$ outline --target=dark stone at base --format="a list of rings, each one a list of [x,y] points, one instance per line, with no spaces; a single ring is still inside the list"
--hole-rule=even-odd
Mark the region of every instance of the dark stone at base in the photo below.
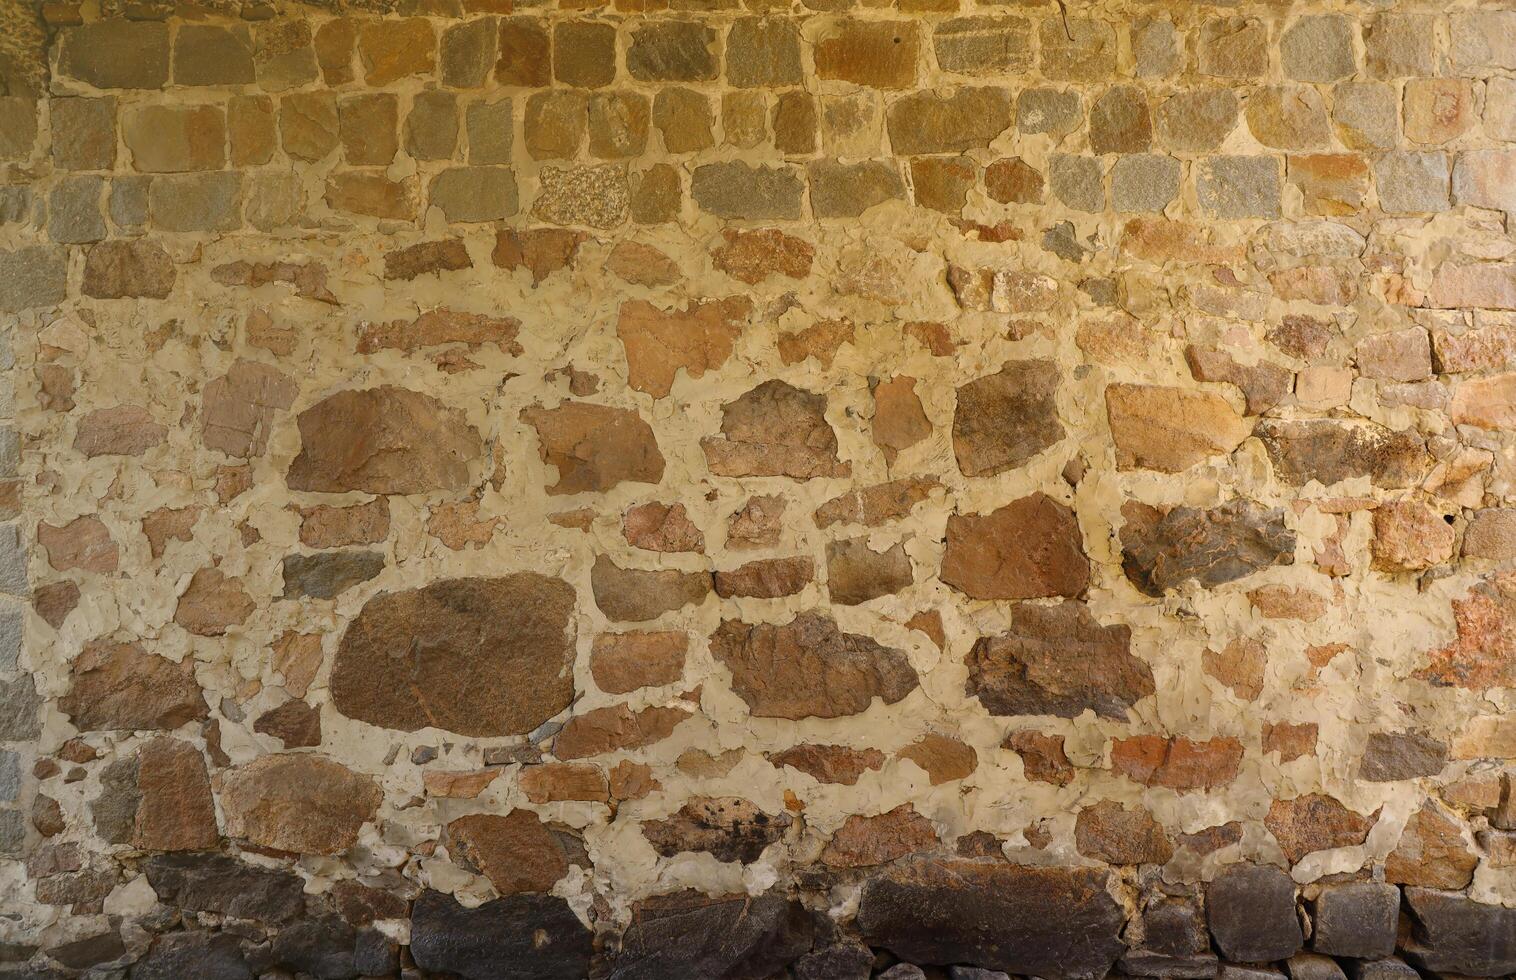
[[[1103,977],[1125,947],[1118,937],[1125,915],[1106,890],[1107,872],[1087,869],[1023,867],[988,861],[925,859],[894,866],[870,879],[864,886],[857,918],[858,927],[870,944],[883,946],[906,961],[921,964],[966,964],[1049,978]]]
[[[162,936],[155,940],[147,955],[131,969],[132,980],[240,980],[252,980],[253,974],[241,955],[237,940],[230,935],[195,931]]]
[[[1347,980],[1343,971],[1336,961],[1327,956],[1309,953],[1302,953],[1290,958],[1285,965],[1292,980]]]
[[[1134,921],[1126,936],[1128,943],[1149,953],[1178,958],[1186,958],[1204,954],[1211,959],[1214,973],[1215,956],[1211,955],[1210,939],[1202,913],[1196,901],[1188,897],[1170,896],[1157,896],[1148,900],[1143,908],[1140,920]]]
[[[1353,980],[1420,980],[1420,974],[1413,968],[1398,958],[1392,957],[1374,961],[1359,961],[1352,964],[1350,971]]]
[[[637,906],[612,965],[611,980],[660,980],[672,977],[720,977],[735,980],[761,980],[780,972],[812,947],[815,934],[814,916],[800,904],[779,895],[710,897],[690,890],[645,900]]]
[[[1261,865],[1235,865],[1226,869],[1208,885],[1206,895],[1208,923],[1217,945],[1223,954],[1234,961],[1253,963],[1269,962],[1287,959],[1302,948],[1303,936],[1296,908],[1296,885],[1289,875],[1277,867]]]
[[[127,951],[118,931],[110,931],[61,945],[48,950],[48,956],[67,967],[74,969],[84,969],[124,957]]]
[[[364,929],[359,931],[354,950],[354,965],[361,976],[391,976],[399,972],[400,966],[399,946],[382,933],[375,929]]]
[[[514,895],[488,902],[475,909],[466,909],[448,895],[428,890],[415,901],[412,912],[411,955],[422,970],[450,972],[466,980],[582,980],[588,973],[593,937],[562,898],[543,895]]]
[[[1311,948],[1320,953],[1364,959],[1376,959],[1393,955],[1395,948],[1401,892],[1393,885],[1371,882],[1353,882],[1325,886],[1314,904],[1315,929]]]
[[[273,955],[276,963],[324,980],[350,980],[361,973],[354,961],[354,949],[357,937],[354,929],[336,915],[305,920],[286,927],[280,931],[273,941]]]
[[[303,883],[296,874],[249,866],[233,858],[216,854],[193,853],[158,855],[149,859],[146,866],[148,882],[162,901],[192,911],[204,911],[269,923],[278,923],[300,915],[304,910]]]
[[[1516,910],[1474,902],[1459,893],[1411,887],[1405,889],[1405,897],[1416,921],[1415,944],[1402,950],[1406,958],[1424,970],[1481,977],[1502,976],[1516,972]]]
[[[375,551],[347,550],[304,555],[298,554],[285,556],[283,560],[284,599],[307,597],[319,599],[331,599],[351,588],[375,577],[384,570],[385,560],[383,554]]]
[[[804,955],[793,964],[792,972],[797,980],[869,980],[875,959],[873,951],[860,943],[839,943],[820,948]]]
[[[1276,970],[1261,968],[1245,967],[1229,964],[1223,964],[1218,968],[1217,980],[1285,980],[1284,974]]]
[[[1135,949],[1124,955],[1121,960],[1122,969],[1128,974],[1135,977],[1168,978],[1195,980],[1207,980],[1216,976],[1218,968],[1218,960],[1214,954],[1199,954],[1187,956],[1176,956]]]

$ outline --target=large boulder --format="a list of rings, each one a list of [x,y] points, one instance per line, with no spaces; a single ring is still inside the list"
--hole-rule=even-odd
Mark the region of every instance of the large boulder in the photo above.
[[[519,894],[498,899],[469,910],[448,895],[428,890],[417,899],[412,910],[410,952],[418,967],[470,980],[583,980],[588,974],[593,938],[563,898],[537,894]]]
[[[798,902],[776,894],[708,896],[692,890],[649,898],[634,906],[632,921],[624,933],[619,951],[611,958],[610,980],[662,980],[677,977],[763,978],[781,974],[785,967],[810,950],[815,932],[814,916]]]

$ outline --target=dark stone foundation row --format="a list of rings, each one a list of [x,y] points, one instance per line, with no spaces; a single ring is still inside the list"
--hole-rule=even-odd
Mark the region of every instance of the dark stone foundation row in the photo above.
[[[1076,979],[1115,976],[1266,980],[1286,974],[1294,980],[1502,977],[1516,973],[1516,909],[1480,904],[1459,893],[1358,880],[1322,884],[1303,899],[1286,873],[1272,866],[1234,865],[1200,888],[1156,884],[1144,890],[1132,915],[1110,894],[1110,873],[1094,868],[1031,868],[993,860],[915,858],[880,869],[864,880],[855,918],[839,924],[821,908],[819,893],[712,897],[688,890],[643,901],[625,929],[589,929],[562,898],[540,894],[514,894],[469,910],[442,892],[422,891],[409,899],[348,881],[322,896],[308,896],[294,873],[254,867],[227,856],[190,854],[150,857],[144,870],[161,903],[153,914],[93,936],[41,950],[23,946],[0,947],[0,975],[36,978],[131,978],[135,980],[226,980],[384,977],[483,980],[766,980],[771,977],[798,980],[998,980],[1002,975]],[[410,945],[394,944],[375,923],[408,917]]]

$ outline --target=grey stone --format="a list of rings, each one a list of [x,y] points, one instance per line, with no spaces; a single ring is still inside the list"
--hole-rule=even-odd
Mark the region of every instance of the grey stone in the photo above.
[[[1399,100],[1395,89],[1388,84],[1375,82],[1358,83],[1344,82],[1334,87],[1332,113],[1338,136],[1347,148],[1360,150],[1391,149],[1397,144],[1399,130]]]
[[[625,220],[629,209],[629,190],[625,166],[608,164],[594,167],[543,168],[539,173],[540,191],[531,211],[537,217],[560,225],[586,225],[598,228],[612,228]]]
[[[290,173],[264,171],[251,173],[247,179],[245,214],[248,223],[261,231],[267,231],[293,223],[302,210],[304,198],[304,187],[298,175]]]
[[[14,855],[21,851],[25,841],[26,833],[26,827],[23,815],[19,810],[0,810],[0,854]]]
[[[927,980],[927,975],[920,967],[906,963],[900,963],[876,975],[876,980]]]
[[[240,85],[255,82],[255,72],[252,41],[247,27],[242,25],[225,26],[213,25],[181,24],[177,30],[174,47],[173,64],[174,79],[177,84],[187,86]]]
[[[1239,116],[1239,101],[1232,89],[1217,87],[1203,87],[1176,93],[1159,105],[1156,115],[1156,130],[1159,141],[1170,149],[1193,152],[1209,152],[1220,146],[1236,127]]]
[[[1136,75],[1140,78],[1168,77],[1182,68],[1183,58],[1174,24],[1166,18],[1142,17],[1134,21],[1131,30],[1131,43]]]
[[[0,478],[13,478],[18,475],[20,460],[20,439],[18,431],[11,427],[0,428]]]
[[[1516,150],[1502,149],[1479,149],[1458,153],[1451,183],[1457,204],[1516,212]]]
[[[1359,772],[1359,778],[1372,782],[1386,782],[1438,775],[1447,763],[1449,754],[1448,746],[1439,740],[1413,733],[1393,733],[1377,732],[1369,735]]]
[[[1415,922],[1414,943],[1402,948],[1402,953],[1416,965],[1439,974],[1461,974],[1492,977],[1516,972],[1516,909],[1474,902],[1460,893],[1408,886],[1403,892]]]
[[[1218,219],[1274,218],[1280,215],[1281,182],[1278,163],[1275,158],[1264,156],[1224,156],[1208,158],[1200,163],[1196,182],[1198,202],[1203,211]]]
[[[137,756],[114,760],[103,769],[99,777],[100,793],[89,804],[95,831],[106,843],[129,843],[134,832],[136,813],[141,801],[137,781],[139,769]]]
[[[1387,213],[1396,214],[1426,213],[1447,210],[1450,206],[1450,178],[1447,158],[1444,153],[1398,151],[1384,154],[1372,164],[1381,209]]]
[[[486,83],[496,60],[497,40],[499,32],[498,22],[491,18],[481,18],[452,25],[443,32],[441,39],[441,68],[443,84],[455,88],[478,88]]]
[[[809,164],[808,171],[812,214],[818,218],[855,218],[870,208],[890,200],[904,200],[905,184],[893,161],[873,160],[850,164],[829,160],[818,160]]]
[[[1114,208],[1119,211],[1162,211],[1178,194],[1181,168],[1179,162],[1171,157],[1153,154],[1139,154],[1120,157],[1113,166],[1111,176],[1111,189]]]
[[[1265,962],[1287,959],[1301,949],[1303,937],[1295,903],[1296,885],[1287,873],[1274,866],[1241,864],[1229,867],[1220,873],[1206,888],[1207,919],[1217,946],[1226,958],[1244,962]]]
[[[1431,77],[1438,74],[1436,51],[1437,38],[1436,17],[1430,13],[1411,13],[1387,12],[1374,17],[1364,28],[1367,67],[1370,73],[1381,78],[1416,77]]]
[[[20,96],[0,96],[0,160],[23,161],[28,159],[36,142],[38,127],[38,103],[36,99]]]
[[[163,935],[156,938],[145,956],[132,967],[132,980],[183,980],[192,976],[198,980],[252,980],[254,975],[241,954],[239,943],[233,934],[190,931]]]
[[[51,149],[54,165],[61,170],[105,170],[113,167],[116,157],[116,134],[115,121],[117,100],[113,97],[89,98],[55,98],[48,103],[52,138]]]
[[[718,76],[719,60],[716,50],[716,32],[702,21],[666,20],[645,20],[633,29],[631,40],[626,52],[626,68],[632,77],[641,81],[711,81]]]
[[[1001,971],[969,966],[949,966],[948,971],[949,980],[1010,980],[1009,975]]]
[[[1069,154],[1054,154],[1050,160],[1048,171],[1048,184],[1055,196],[1067,207],[1073,210],[1088,212],[1099,212],[1105,210],[1105,195],[1101,161],[1095,157]]]
[[[26,610],[19,604],[7,602],[0,606],[0,672],[9,672],[16,669],[24,633]]]
[[[466,129],[468,145],[468,162],[474,165],[503,164],[510,163],[513,139],[512,118],[512,101],[508,98],[491,101],[476,101],[469,104],[466,111]]]
[[[1145,93],[1135,86],[1116,86],[1103,93],[1090,107],[1089,144],[1091,152],[1098,155],[1114,153],[1136,153],[1145,151],[1151,146],[1152,132],[1151,120]]]
[[[1046,88],[1033,88],[1023,91],[1017,99],[1016,112],[1016,124],[1019,131],[1026,134],[1048,133],[1060,136],[1074,131],[1080,125],[1083,115],[1082,99],[1078,92]]]
[[[43,209],[40,200],[35,199],[30,187],[0,187],[0,225],[21,223],[41,225]]]
[[[120,230],[132,232],[143,230],[149,220],[149,192],[152,178],[144,176],[124,176],[111,179],[108,209],[112,223]]]
[[[58,243],[79,244],[100,241],[106,237],[107,231],[101,207],[101,200],[105,185],[104,178],[97,176],[80,176],[60,179],[49,193],[48,220],[48,236]]]
[[[450,896],[427,889],[413,904],[410,951],[417,965],[427,971],[453,973],[463,977],[529,977],[535,980],[578,980],[588,975],[593,937],[562,898],[537,894],[519,894],[497,899],[468,910]],[[616,972],[611,975],[617,980],[645,975]]]
[[[145,864],[146,879],[162,903],[191,912],[205,912],[274,924],[302,915],[302,879],[292,872],[253,866],[226,855],[209,853],[154,854]]]
[[[234,230],[241,227],[242,174],[230,171],[155,176],[149,189],[149,207],[154,225],[163,230],[173,232],[221,232]]]
[[[791,967],[795,980],[870,980],[875,959],[873,951],[861,943],[850,941],[842,941],[817,948],[799,958]]]
[[[1450,39],[1449,53],[1453,68],[1458,74],[1516,68],[1516,10],[1475,9],[1452,13],[1449,19]]]
[[[700,165],[694,171],[691,184],[691,196],[701,209],[717,217],[750,220],[794,220],[801,217],[801,200],[803,185],[799,170],[788,166],[755,166],[739,161]]]
[[[1341,968],[1331,957],[1309,953],[1299,953],[1286,960],[1286,968],[1292,980],[1347,980]]]
[[[1391,957],[1385,959],[1370,961],[1356,961],[1351,966],[1351,975],[1354,980],[1420,980],[1421,975],[1412,967],[1399,958]]]
[[[800,51],[801,44],[799,32],[795,22],[787,18],[742,17],[734,21],[728,33],[726,45],[726,73],[729,84],[741,88],[799,85],[804,79]]]
[[[404,126],[406,152],[418,160],[451,160],[457,144],[459,131],[457,98],[451,93],[427,90],[416,95]]]
[[[1210,510],[1179,505],[1164,513],[1148,507],[1145,515],[1129,513],[1120,534],[1124,570],[1128,578],[1145,595],[1156,597],[1193,579],[1206,589],[1232,581],[1277,564],[1293,564],[1296,536],[1285,524],[1283,508],[1265,508],[1240,496]],[[1141,509],[1146,505],[1127,505]]]
[[[1348,18],[1339,14],[1303,16],[1282,33],[1280,41],[1281,64],[1287,78],[1311,82],[1330,82],[1351,76],[1356,70],[1353,42],[1353,25]]]
[[[28,673],[23,673],[13,679],[0,681],[0,741],[24,741],[36,738],[40,734],[41,724],[38,712],[41,702],[32,675]]]
[[[36,245],[19,248],[12,251],[0,251],[0,312],[17,312],[32,308],[53,306],[62,302],[67,296],[67,251],[63,247]]]
[[[1391,956],[1395,950],[1400,903],[1400,890],[1393,885],[1375,882],[1351,882],[1324,886],[1314,903],[1314,932],[1311,945],[1318,953],[1367,959]]]
[[[943,71],[965,74],[993,74],[1030,69],[1033,61],[1030,24],[1022,17],[970,16],[950,19],[939,23],[934,30],[933,42],[938,64]]]
[[[429,202],[440,209],[449,222],[472,223],[494,221],[512,216],[520,210],[513,170],[505,167],[453,167],[442,171],[433,178],[429,191]]]
[[[21,784],[21,775],[20,758],[17,753],[7,750],[0,750],[0,802],[9,803],[15,802],[19,796]]]
[[[384,570],[385,560],[382,552],[363,550],[346,550],[305,555],[286,555],[283,560],[284,599],[312,598],[319,599],[331,599],[354,587],[379,575]]]
[[[58,68],[60,74],[80,80],[97,88],[152,89],[162,88],[168,81],[170,56],[168,24],[159,22],[104,19],[80,26],[65,28],[61,35]]]

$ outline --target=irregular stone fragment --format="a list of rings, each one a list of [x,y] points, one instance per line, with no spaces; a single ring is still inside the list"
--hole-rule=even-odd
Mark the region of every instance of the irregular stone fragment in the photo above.
[[[669,505],[654,502],[629,508],[623,516],[623,535],[632,546],[649,550],[668,553],[683,552],[699,552],[704,550],[704,536],[696,525],[690,521],[682,504]]]
[[[152,856],[144,863],[147,881],[162,902],[190,912],[205,912],[274,924],[286,921],[299,913],[301,907],[302,879],[292,872],[252,866],[229,856],[217,854],[169,854]]]
[[[1015,752],[1021,757],[1025,778],[1061,786],[1066,785],[1074,779],[1075,771],[1064,752],[1064,738],[1060,735],[1048,735],[1030,730],[1021,730],[1006,736],[1001,747]]]
[[[441,345],[460,344],[472,349],[491,343],[507,353],[519,356],[523,351],[516,339],[520,329],[520,321],[513,317],[498,317],[439,308],[423,312],[414,319],[383,322],[363,322],[359,324],[357,349],[359,353],[371,353],[384,349],[397,349],[408,352]]]
[[[971,963],[979,967],[1027,975],[1104,976],[1125,946],[1118,937],[1125,915],[1106,891],[1107,873],[1087,868],[1032,867],[959,859],[918,858],[883,870],[865,882],[857,915],[858,927],[870,945],[885,947],[905,961],[921,964]]]
[[[355,844],[361,825],[372,819],[383,797],[377,783],[321,756],[306,754],[276,754],[262,757],[226,773],[222,783],[221,802],[229,835],[278,850],[315,854],[336,854]]]
[[[705,572],[658,571],[622,568],[606,555],[599,555],[591,570],[591,584],[596,606],[611,620],[640,622],[655,619],[667,612],[702,602],[712,589],[712,576]]]
[[[1167,472],[1180,472],[1212,456],[1231,454],[1251,433],[1251,429],[1223,398],[1210,393],[1177,388],[1116,383],[1106,388],[1107,415],[1116,451],[1118,469],[1146,468]]]
[[[429,185],[428,199],[431,204],[441,210],[447,221],[459,223],[480,223],[500,220],[515,215],[519,209],[518,190],[512,170],[506,167],[460,166],[447,168],[436,175]],[[546,204],[548,179],[544,169],[543,189],[533,213],[568,224],[568,212]],[[557,218],[548,217],[545,211],[557,214]]]
[[[559,838],[531,811],[518,809],[505,815],[491,814],[470,814],[447,824],[447,837],[450,853],[487,877],[501,896],[528,892],[546,892],[569,871],[568,853]]]
[[[429,726],[477,737],[527,733],[565,708],[573,701],[573,589],[562,581],[526,572],[502,577],[442,580],[420,589],[383,593],[369,600],[341,638],[331,672],[332,704],[347,717],[404,732]]]
[[[1206,589],[1236,580],[1275,564],[1293,564],[1296,534],[1286,527],[1282,509],[1267,510],[1247,499],[1237,498],[1210,510],[1181,506],[1163,512],[1132,501],[1122,508],[1127,521],[1121,532],[1123,570],[1140,592],[1156,597],[1191,580]]]
[[[832,620],[816,613],[802,613],[783,625],[750,624],[735,620],[724,621],[711,638],[712,655],[733,673],[732,689],[747,703],[753,716],[795,719],[810,717],[835,718],[866,711],[876,694],[888,705],[905,698],[918,684],[917,676],[904,652],[886,647],[865,636],[842,632]]]
[[[456,410],[450,409],[428,395],[387,384],[378,388],[345,390],[332,395],[298,414],[302,450],[291,464],[286,479],[290,489],[323,492],[420,493],[438,489],[459,489],[468,478],[468,464],[483,452],[478,434]]]
[[[219,569],[208,567],[198,570],[192,577],[186,590],[179,598],[173,620],[191,633],[203,636],[221,636],[230,627],[244,623],[257,607],[243,588],[241,580],[228,576]]]
[[[939,843],[936,831],[929,820],[919,814],[911,804],[907,803],[881,814],[867,817],[856,815],[849,816],[835,833],[819,857],[823,865],[834,868],[857,868],[881,865],[911,854],[935,849]]]
[[[837,438],[825,417],[826,395],[805,391],[775,378],[756,387],[723,407],[722,436],[703,439],[701,444],[711,471],[718,476],[785,476],[797,479],[844,476],[850,474],[851,466],[837,459]]]
[[[47,553],[49,566],[58,571],[77,569],[88,572],[107,573],[115,571],[118,567],[119,551],[106,526],[96,517],[84,515],[60,527],[41,521],[37,526],[37,542]]]
[[[519,786],[530,802],[537,804],[570,801],[608,803],[609,791],[606,775],[597,765],[578,763],[528,765],[518,776]]]
[[[558,759],[571,760],[621,750],[637,749],[667,738],[678,725],[692,714],[683,708],[651,706],[635,713],[622,703],[614,706],[596,709],[573,716],[565,724],[553,741],[553,753]]]
[[[680,367],[692,378],[700,378],[709,370],[717,370],[725,363],[753,308],[749,298],[733,296],[722,300],[693,301],[683,310],[664,311],[644,300],[625,301],[620,307],[616,330],[626,352],[629,386],[659,398],[668,396]]]
[[[320,710],[301,701],[291,700],[261,715],[254,725],[254,732],[266,734],[279,739],[285,749],[316,746],[322,743]]]
[[[742,281],[754,285],[774,275],[781,275],[793,279],[802,279],[810,273],[815,253],[814,246],[803,239],[786,234],[778,229],[760,229],[749,231],[728,228],[723,230],[724,243],[711,252],[716,267]]]
[[[928,774],[930,784],[934,786],[963,779],[972,774],[978,768],[978,756],[973,747],[958,739],[935,733],[927,733],[923,737],[896,752],[896,758],[910,760]]]
[[[1413,430],[1393,431],[1372,423],[1355,423],[1330,419],[1274,420],[1264,419],[1256,431],[1273,464],[1277,476],[1294,486],[1301,486],[1313,480],[1327,486],[1358,475],[1367,475],[1376,486],[1394,488],[1410,486],[1420,481],[1430,464],[1423,442]]]
[[[1516,687],[1516,584],[1507,576],[1497,576],[1478,584],[1463,598],[1451,601],[1456,635],[1450,643],[1430,653],[1427,665],[1413,675],[1436,686],[1483,690],[1495,687]]]
[[[651,897],[636,904],[619,949],[611,962],[610,980],[658,980],[669,977],[739,976],[749,972],[757,976],[773,976],[812,948],[818,928],[813,915],[797,900],[783,896],[777,889],[755,896],[744,894],[713,896],[689,890]]]
[[[1238,697],[1246,701],[1256,700],[1262,692],[1267,661],[1267,647],[1259,640],[1247,638],[1239,638],[1230,642],[1220,652],[1206,648],[1202,655],[1202,663],[1205,673],[1215,678],[1227,687]]]
[[[1228,785],[1236,778],[1243,754],[1243,747],[1235,737],[1218,737],[1203,742],[1181,737],[1168,738],[1158,735],[1139,735],[1113,740],[1111,756],[1113,770],[1143,785],[1165,787],[1182,793]]]
[[[1301,949],[1303,936],[1297,915],[1295,884],[1285,872],[1273,866],[1238,864],[1225,869],[1206,888],[1207,920],[1218,948],[1229,959],[1245,962],[1261,962],[1286,959]]]
[[[875,598],[896,593],[910,586],[914,581],[911,563],[900,542],[885,552],[877,552],[870,548],[866,537],[830,542],[827,546],[827,582],[829,595],[834,603],[845,605],[857,605]]]
[[[174,980],[181,977],[202,977],[214,980],[247,980],[253,976],[242,953],[240,944],[233,934],[194,930],[157,936],[146,953],[132,968],[132,975],[143,980]]]
[[[1241,364],[1226,352],[1218,349],[1189,345],[1186,349],[1186,360],[1193,376],[1200,381],[1232,383],[1242,391],[1246,403],[1245,412],[1249,415],[1260,415],[1280,404],[1289,394],[1292,378],[1289,369],[1273,362],[1262,361],[1249,365]]]
[[[543,461],[558,468],[558,480],[547,489],[550,494],[576,493],[607,490],[624,481],[655,484],[661,481],[664,471],[664,460],[650,427],[636,411],[582,402],[564,402],[553,408],[534,406],[523,410],[522,419],[537,431]]]
[[[519,894],[503,897],[468,910],[451,896],[429,889],[422,892],[413,905],[410,920],[411,939],[409,949],[416,964],[423,970],[472,978],[521,976],[541,980],[578,980],[588,975],[593,936],[564,899],[549,895]]]
[[[817,744],[801,744],[767,756],[769,762],[776,767],[790,767],[805,773],[821,783],[848,785],[856,785],[860,777],[867,771],[881,769],[886,761],[884,754],[877,749],[871,748],[856,749],[848,746]]]
[[[1290,800],[1274,800],[1264,820],[1265,825],[1279,843],[1288,861],[1293,865],[1309,854],[1318,851],[1363,844],[1378,818],[1378,811],[1365,816],[1350,810],[1334,797],[1318,794],[1310,794]]]
[[[1439,775],[1447,763],[1449,754],[1448,747],[1444,742],[1416,733],[1397,733],[1375,732],[1370,735],[1365,747],[1358,778],[1373,782],[1385,782]]]
[[[1106,800],[1080,810],[1075,823],[1075,845],[1080,854],[1115,865],[1164,864],[1173,856],[1173,845],[1161,824],[1156,821],[1147,809],[1140,807],[1129,809],[1114,801]]]
[[[1516,424],[1516,371],[1483,379],[1462,381],[1455,389],[1448,413],[1454,424],[1492,430],[1504,429]]]
[[[1003,634],[978,639],[968,657],[969,677],[965,693],[978,699],[992,715],[1044,714],[1073,719],[1089,708],[1099,716],[1122,720],[1137,701],[1154,693],[1153,675],[1148,665],[1130,654],[1130,629],[1124,625],[1102,626],[1081,602],[1063,602],[1053,607],[1023,603],[1012,608],[1012,628]]]
[[[525,268],[531,272],[534,288],[553,273],[570,267],[586,237],[585,233],[558,228],[534,228],[523,230],[504,230],[496,232],[496,242],[491,257],[495,267],[510,270]]]
[[[1030,68],[1033,60],[1029,26],[1026,20],[1015,17],[975,16],[955,18],[938,23],[933,32],[933,44],[939,66],[945,71],[968,74],[990,74]]]
[[[298,385],[289,376],[267,365],[238,359],[225,375],[209,383],[203,392],[201,417],[202,439],[206,446],[235,458],[257,457],[263,454],[276,412],[288,409],[297,395]]]
[[[1428,970],[1453,975],[1499,976],[1516,970],[1516,911],[1502,906],[1478,903],[1461,895],[1410,886],[1404,893],[1415,928],[1414,942],[1408,950],[1414,961]]]
[[[760,495],[749,498],[743,506],[729,518],[727,532],[727,543],[729,547],[742,549],[774,546],[778,541],[782,531],[782,521],[786,502],[783,497],[774,495]]]
[[[953,445],[960,469],[966,476],[992,476],[1024,462],[1063,439],[1066,433],[1059,419],[1056,398],[1061,376],[1051,360],[1010,361],[998,372],[970,382],[959,389],[953,424]]]
[[[1459,889],[1466,887],[1472,879],[1478,859],[1465,841],[1462,825],[1453,815],[1429,799],[1410,817],[1395,848],[1384,861],[1385,880],[1390,883],[1430,888]]]
[[[769,599],[797,594],[815,579],[815,561],[807,555],[756,560],[748,562],[734,569],[715,572],[714,585],[717,594],[723,598],[739,597]]]
[[[32,604],[37,614],[55,630],[59,629],[77,605],[80,597],[80,590],[74,582],[67,580],[34,588],[32,592]]]
[[[861,488],[847,492],[826,502],[816,509],[813,516],[818,528],[826,528],[839,523],[848,523],[875,527],[907,516],[917,504],[927,499],[942,484],[931,478],[908,477],[886,483]]]
[[[1010,92],[998,87],[960,87],[943,96],[927,91],[912,93],[894,101],[887,110],[886,121],[891,145],[896,155],[905,156],[962,152],[976,148],[985,148],[1012,124],[1012,106]]]
[[[80,731],[115,730],[173,730],[186,723],[208,717],[206,700],[195,678],[192,658],[178,663],[147,653],[138,643],[89,643],[70,666],[70,691],[59,700],[58,706]]]
[[[788,813],[770,815],[749,801],[735,797],[698,797],[691,800],[667,819],[643,822],[642,832],[654,849],[665,858],[684,852],[702,852],[711,854],[717,861],[749,864],[758,859],[766,848],[782,838],[793,821]]]
[[[173,261],[160,243],[148,239],[100,242],[86,252],[82,290],[85,295],[99,299],[142,298],[164,299],[168,296],[176,279]],[[41,302],[26,305],[48,305]]]
[[[815,42],[814,51],[815,67],[818,78],[877,88],[897,89],[910,87],[916,78],[919,42],[918,25],[910,21],[869,21],[846,19],[830,23]]]
[[[1077,519],[1071,509],[1042,493],[1033,493],[984,515],[949,515],[940,578],[946,584],[974,599],[1023,599],[1081,595],[1088,586],[1090,569]]]
[[[1384,571],[1416,571],[1435,566],[1453,558],[1456,533],[1437,511],[1415,500],[1387,501],[1374,511],[1374,535],[1372,550],[1374,567]]]
[[[776,342],[781,361],[785,365],[799,363],[809,358],[815,358],[824,369],[830,369],[837,353],[843,344],[852,344],[855,338],[855,331],[852,322],[846,319],[819,320],[798,332],[780,334]]]
[[[622,694],[645,687],[673,684],[682,676],[688,645],[688,637],[682,632],[671,631],[653,632],[600,633],[595,639],[591,651],[590,670],[597,686],[606,693]]]
[[[301,517],[300,539],[302,544],[312,548],[332,548],[350,545],[379,543],[388,537],[390,526],[390,512],[387,498],[380,497],[370,502],[349,507],[335,507],[323,505],[298,509]]]
[[[307,597],[317,599],[332,599],[352,588],[378,576],[385,567],[384,554],[375,551],[347,550],[320,553],[312,555],[286,555],[282,563],[284,590],[282,598],[287,600]]]
[[[202,754],[192,744],[161,736],[145,743],[137,754],[137,785],[141,798],[132,835],[132,846],[148,851],[194,851],[214,848],[220,840],[209,779]]]

